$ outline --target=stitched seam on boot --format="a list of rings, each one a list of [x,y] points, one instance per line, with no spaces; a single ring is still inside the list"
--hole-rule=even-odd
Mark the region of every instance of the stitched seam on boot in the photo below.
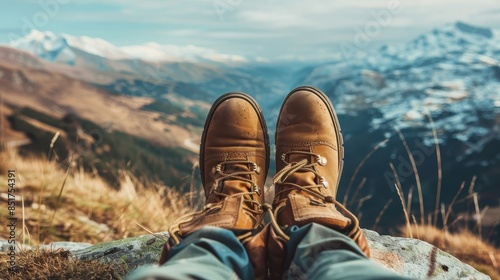
[[[203,221],[204,223],[205,218],[209,216],[213,217],[213,215],[202,215],[204,216],[199,216],[196,222],[192,224],[192,220],[180,225],[179,227],[181,230],[181,232],[185,231],[186,227],[193,229],[190,233],[197,230],[202,227],[202,226],[200,226]],[[215,226],[220,227],[233,225],[236,221],[235,217],[236,215],[229,213],[224,213],[223,217],[224,216],[229,216],[235,219],[233,222],[227,222],[223,223],[219,222],[213,223],[208,223],[204,225],[203,226]]]
[[[227,211],[228,204],[228,200],[224,200],[222,203],[222,207],[219,212],[213,214],[199,213],[201,214],[192,220],[178,226],[183,231],[187,227],[192,226],[193,231],[198,229],[203,222],[205,222],[205,218],[209,217],[213,219],[218,216],[230,216],[233,220],[229,222],[207,222],[209,223],[204,225],[216,226],[221,227],[235,225],[237,222],[238,217],[238,213],[241,208],[241,204],[242,198],[237,198],[239,206],[236,211]],[[196,219],[196,221],[193,220]]]
[[[245,157],[250,156],[264,158],[265,160],[266,156],[265,153],[257,152],[221,152],[219,153],[210,153],[209,155],[205,155],[204,157],[205,159],[204,161],[206,162],[208,160],[220,157]]]
[[[295,197],[297,195],[292,195],[289,200],[290,200],[295,220],[300,221],[305,219],[314,218],[326,218],[333,219],[335,218],[330,216],[324,215],[311,214],[307,215],[300,215],[299,210],[305,208],[309,207],[311,206],[307,205],[300,207],[297,205]],[[349,222],[349,219],[343,216],[337,211],[331,208],[327,208],[332,211],[332,214],[336,214],[336,217],[338,214],[339,220],[340,220],[344,219]]]
[[[338,145],[334,145],[333,143],[324,141],[312,141],[310,142],[295,143],[285,142],[280,142],[280,143],[276,145],[279,146],[296,147],[311,146],[324,145],[329,147],[335,150],[338,150]]]

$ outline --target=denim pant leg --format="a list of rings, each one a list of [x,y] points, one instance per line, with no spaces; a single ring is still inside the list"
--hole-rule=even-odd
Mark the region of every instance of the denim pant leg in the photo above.
[[[368,259],[354,241],[346,236],[334,230],[318,224],[312,223],[300,228],[295,226],[289,229],[290,240],[287,244],[287,259],[285,263],[285,272],[283,276],[284,279],[354,279],[358,280],[367,279],[409,279],[395,273]]]
[[[178,244],[171,249],[168,261],[163,265],[159,267],[154,267],[142,268],[131,274],[128,280],[151,279],[208,279],[212,280],[251,279],[255,276],[246,252],[243,246],[232,231],[220,228],[207,226],[189,235]]]

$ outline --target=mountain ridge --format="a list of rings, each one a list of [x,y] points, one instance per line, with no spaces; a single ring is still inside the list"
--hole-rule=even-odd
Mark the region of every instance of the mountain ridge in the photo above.
[[[60,63],[75,64],[75,51],[86,52],[93,55],[112,60],[134,59],[152,62],[203,62],[230,63],[239,63],[248,61],[248,59],[240,55],[219,53],[214,50],[192,45],[183,46],[169,45],[162,45],[152,42],[139,45],[126,46],[118,47],[101,38],[94,38],[86,36],[80,36],[78,37],[66,34],[58,34],[48,31],[43,32],[38,30],[33,30],[24,37],[11,42],[10,45],[15,48],[25,50],[33,53],[47,60]],[[145,55],[145,51],[150,53]]]
[[[95,59],[95,55],[78,53],[85,64],[75,66],[38,59],[38,63],[50,71],[54,69],[108,93],[113,100],[135,98],[151,100],[135,109],[154,117],[142,121],[163,125],[175,126],[181,131],[191,131],[188,143],[179,140],[176,144],[194,151],[207,108],[220,94],[230,91],[241,91],[249,93],[260,103],[269,124],[275,124],[281,101],[289,90],[296,85],[311,84],[323,90],[333,102],[342,125],[347,153],[343,178],[340,184],[339,197],[345,195],[346,180],[355,174],[356,166],[378,143],[386,141],[353,179],[352,184],[365,184],[349,203],[348,207],[356,207],[356,200],[374,193],[385,198],[395,195],[389,163],[394,164],[406,189],[414,186],[412,171],[406,157],[407,153],[398,136],[396,128],[404,135],[415,158],[418,171],[426,175],[421,177],[426,210],[434,206],[437,167],[436,161],[435,144],[441,145],[442,156],[443,184],[453,188],[442,195],[442,203],[450,202],[462,181],[474,182],[482,195],[481,206],[497,206],[498,189],[495,184],[500,180],[500,174],[496,166],[500,165],[500,47],[498,30],[477,27],[460,22],[440,26],[399,47],[387,45],[374,52],[359,58],[339,60],[308,65],[268,63],[257,66],[251,63],[237,66],[202,62],[153,63],[135,60],[117,60]],[[375,200],[365,201],[360,209],[382,209],[387,201]],[[388,227],[403,221],[383,219],[380,224]],[[388,215],[401,212],[395,204],[387,208]],[[164,136],[170,132],[145,131],[168,141]],[[363,223],[373,223],[374,217],[368,214],[361,219]],[[27,64],[37,64],[32,56],[24,53]],[[416,195],[412,197],[413,210],[420,204]],[[116,115],[119,121],[130,116]],[[456,211],[466,211],[464,205]],[[107,108],[96,107],[106,113]],[[272,135],[273,125],[269,125]],[[363,178],[370,178],[360,183]],[[79,109],[85,111],[78,103]]]

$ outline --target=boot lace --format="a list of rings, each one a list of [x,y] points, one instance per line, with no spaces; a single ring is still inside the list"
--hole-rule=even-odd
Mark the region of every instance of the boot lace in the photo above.
[[[318,154],[310,152],[302,151],[290,151],[281,155],[281,159],[287,165],[282,169],[274,176],[273,181],[273,185],[280,185],[287,186],[279,192],[275,194],[275,199],[277,199],[281,193],[290,192],[289,188],[299,189],[315,197],[320,199],[324,199],[326,197],[319,191],[319,188],[329,189],[329,184],[324,177],[323,177],[316,171],[314,167],[318,165],[325,166],[327,163],[327,159]],[[292,183],[285,183],[286,179],[296,172],[311,172],[318,178],[320,184],[316,185],[304,186]],[[300,154],[315,157],[316,161],[309,163],[307,159],[302,160],[299,162],[290,163],[286,161],[286,156],[290,154]]]
[[[264,211],[263,210],[258,198],[261,194],[261,193],[257,184],[252,181],[252,176],[261,172],[260,168],[255,162],[239,160],[235,160],[231,161],[224,161],[213,167],[211,172],[215,176],[220,176],[215,179],[208,196],[209,197],[214,195],[218,198],[217,202],[205,204],[201,210],[191,213],[185,215],[176,220],[171,226],[168,231],[170,236],[176,245],[181,242],[179,237],[180,231],[180,224],[190,221],[196,216],[205,212],[208,214],[214,213],[220,210],[223,206],[224,199],[238,197],[243,197],[243,202],[242,207],[244,211],[251,213],[250,217],[258,224],[263,220],[260,214]],[[227,180],[237,180],[249,183],[251,187],[248,191],[240,192],[233,194],[227,194],[222,191],[224,187],[221,183]],[[247,171],[243,170],[239,171],[227,172],[224,171],[224,166],[229,165],[235,165],[240,164],[249,165],[250,169]],[[247,238],[251,232],[243,234],[240,239]]]
[[[328,189],[329,185],[325,178],[320,175],[315,169],[314,167],[318,165],[323,166],[327,164],[327,159],[318,154],[305,151],[290,151],[281,155],[281,159],[287,165],[274,175],[273,181],[273,185],[282,187],[282,190],[275,194],[275,200],[273,204],[278,206],[272,211],[269,206],[263,208],[268,211],[271,217],[271,224],[277,235],[285,241],[289,241],[289,236],[284,233],[277,221],[277,216],[280,209],[286,206],[287,196],[279,200],[281,194],[295,190],[299,190],[304,192],[321,201],[322,202],[313,202],[316,204],[332,203],[348,218],[351,220],[351,224],[345,229],[343,229],[343,233],[356,241],[362,233],[359,227],[359,222],[355,215],[349,211],[339,202],[332,196],[326,195],[320,191],[322,187]],[[296,172],[311,172],[318,178],[319,184],[303,186],[294,183],[286,182],[286,179]],[[298,162],[286,162],[286,156],[295,153],[314,157],[316,160],[310,163],[306,158]]]

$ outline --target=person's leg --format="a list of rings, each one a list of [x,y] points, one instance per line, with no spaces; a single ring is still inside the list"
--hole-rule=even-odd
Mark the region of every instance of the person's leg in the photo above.
[[[273,180],[276,190],[273,206],[273,234],[267,244],[281,250],[283,243],[285,248],[280,251],[287,256],[280,258],[276,249],[269,258],[272,276],[277,278],[302,279],[404,279],[368,260],[370,253],[368,243],[356,217],[336,200],[337,192],[343,166],[344,150],[340,125],[334,109],[328,97],[319,90],[311,87],[300,87],[295,89],[285,98],[279,114],[276,129],[276,174]]]
[[[354,241],[346,236],[334,230],[316,223],[312,223],[300,228],[296,226],[289,228],[290,241],[287,242],[287,256],[283,278],[286,279],[385,279],[389,280],[394,279],[409,279],[395,273],[368,259]]]
[[[207,226],[189,235],[178,245],[172,248],[169,253],[169,260],[161,266],[153,268],[142,269],[130,276],[129,280],[148,279],[223,279],[227,280],[234,279],[252,279],[254,274],[252,267],[249,263],[248,257],[244,247],[232,231],[220,228]]]
[[[260,272],[255,261],[250,261],[244,247],[252,240],[253,234],[263,227],[264,184],[268,172],[270,151],[266,124],[260,106],[249,96],[242,93],[228,93],[217,99],[208,113],[201,139],[199,163],[202,183],[206,196],[205,204],[201,210],[182,217],[172,224],[169,229],[171,247],[165,246],[161,256],[159,268],[143,270],[139,276],[161,276],[160,279],[215,279],[254,278],[254,270]]]
[[[365,237],[359,226],[358,219],[343,206],[336,198],[343,165],[344,152],[343,139],[339,122],[332,104],[324,93],[312,87],[300,87],[293,90],[286,98],[281,108],[277,123],[275,140],[276,146],[276,168],[277,172],[274,178],[276,194],[273,203],[275,218],[280,227],[303,226],[315,222],[344,233],[354,240],[366,255],[371,255]]]

